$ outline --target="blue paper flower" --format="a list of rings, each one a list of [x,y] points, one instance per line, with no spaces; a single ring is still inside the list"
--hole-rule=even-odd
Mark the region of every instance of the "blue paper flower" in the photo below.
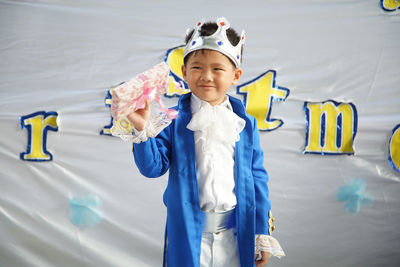
[[[70,199],[69,202],[70,209],[69,214],[70,221],[75,225],[79,227],[92,226],[90,227],[97,225],[102,219],[102,212],[100,211],[101,205],[101,200],[97,196],[93,195],[89,195],[81,198],[75,197]]]
[[[337,199],[342,202],[346,202],[344,208],[346,212],[351,213],[355,215],[359,212],[361,203],[368,206],[372,204],[372,198],[369,193],[365,191],[365,182],[360,179],[355,179],[344,186],[340,187],[337,193]]]

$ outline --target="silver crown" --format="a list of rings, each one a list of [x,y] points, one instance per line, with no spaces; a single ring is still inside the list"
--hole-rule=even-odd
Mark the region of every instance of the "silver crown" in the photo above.
[[[240,67],[241,59],[241,53],[242,47],[245,41],[245,33],[243,29],[242,31],[239,43],[235,46],[232,45],[228,39],[226,32],[227,29],[230,28],[230,23],[223,17],[216,19],[216,21],[218,28],[215,33],[209,36],[200,36],[200,30],[203,24],[204,24],[204,20],[202,20],[195,25],[194,31],[184,50],[184,58],[190,53],[197,50],[204,49],[208,49],[218,51],[230,58],[235,64],[238,69]]]

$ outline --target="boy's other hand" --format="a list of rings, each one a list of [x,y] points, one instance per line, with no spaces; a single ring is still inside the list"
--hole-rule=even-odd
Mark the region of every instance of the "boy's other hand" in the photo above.
[[[267,265],[268,263],[269,257],[269,255],[270,257],[269,252],[265,251],[261,251],[261,258],[258,259],[257,254],[255,254],[255,261],[256,267],[262,267]]]
[[[146,105],[143,109],[139,109],[129,114],[127,117],[130,122],[134,127],[136,130],[141,131],[144,129],[147,120],[148,121],[150,117],[150,101],[148,100],[146,101]]]

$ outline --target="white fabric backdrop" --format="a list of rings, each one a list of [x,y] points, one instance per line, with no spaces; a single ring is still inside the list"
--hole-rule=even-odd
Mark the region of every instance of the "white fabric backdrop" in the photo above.
[[[148,179],[141,176],[133,162],[130,144],[112,137],[99,135],[100,130],[109,123],[110,117],[104,99],[109,88],[160,62],[168,49],[182,44],[185,30],[201,18],[210,19],[225,16],[237,30],[245,29],[247,34],[244,58],[242,83],[248,81],[268,70],[277,70],[276,85],[290,89],[290,94],[285,102],[274,103],[271,117],[283,119],[284,125],[274,131],[260,133],[265,157],[265,164],[270,176],[270,192],[277,229],[274,233],[288,256],[281,260],[271,259],[269,266],[302,266],[306,267],[335,266],[399,266],[400,262],[400,175],[388,163],[388,144],[392,129],[400,122],[400,9],[389,13],[382,10],[379,0],[335,0],[205,1],[141,1],[37,0],[11,1],[0,0],[0,7],[0,191],[0,266],[161,266],[165,211],[161,198],[168,178]],[[329,99],[354,103],[358,112],[358,130],[355,140],[355,156],[335,156],[303,155],[307,122],[303,109],[303,101],[324,101]],[[19,117],[42,110],[57,112],[59,130],[47,132],[47,148],[55,158],[49,162],[31,162],[20,160],[19,155],[27,147],[27,131],[19,126]],[[96,195],[102,202],[102,220],[97,226],[78,228],[69,219],[69,198]],[[364,179],[367,191],[373,196],[372,207],[361,206],[360,212],[354,215],[344,212],[344,204],[336,199],[337,189],[355,178]],[[164,100],[170,106],[175,105],[177,98]]]

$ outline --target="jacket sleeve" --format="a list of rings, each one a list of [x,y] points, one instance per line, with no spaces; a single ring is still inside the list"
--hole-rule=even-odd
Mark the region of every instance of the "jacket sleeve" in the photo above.
[[[263,152],[260,146],[260,139],[256,121],[253,117],[253,149],[252,168],[252,172],[254,180],[255,191],[256,213],[256,234],[260,234],[269,235],[270,233],[269,216],[271,208],[271,204],[269,198],[269,191],[267,183],[269,179],[268,174],[263,165],[264,159]]]
[[[150,138],[146,141],[138,144],[134,143],[133,146],[133,151],[135,162],[140,172],[145,176],[151,178],[159,177],[166,173],[169,168],[171,151],[170,136],[170,127],[167,127],[154,138]]]

